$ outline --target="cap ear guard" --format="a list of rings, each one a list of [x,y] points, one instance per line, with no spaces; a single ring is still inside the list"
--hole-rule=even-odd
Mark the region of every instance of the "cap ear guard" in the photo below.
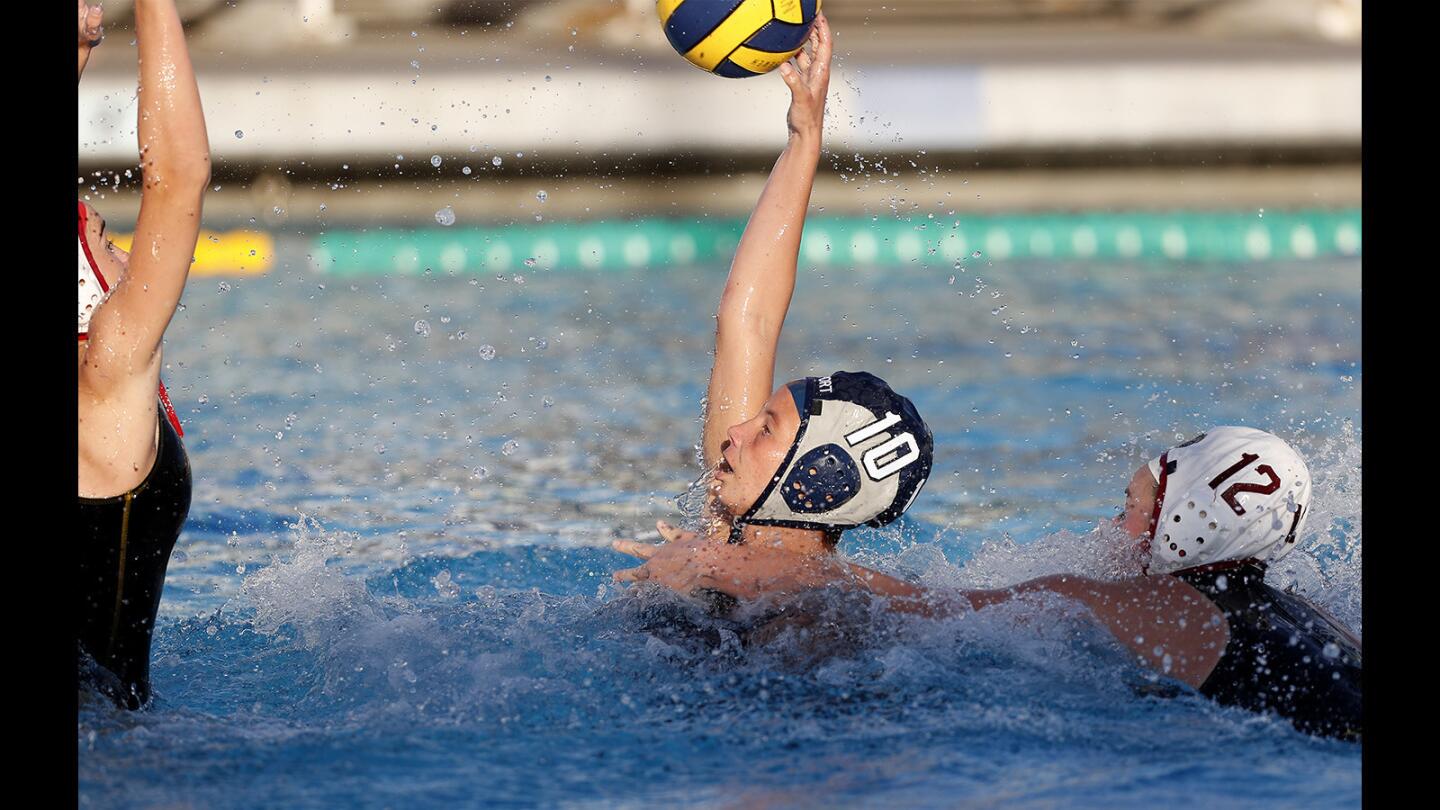
[[[780,487],[781,496],[792,511],[802,514],[822,513],[843,506],[861,492],[861,472],[853,459],[837,444],[829,443],[812,449],[799,458]]]

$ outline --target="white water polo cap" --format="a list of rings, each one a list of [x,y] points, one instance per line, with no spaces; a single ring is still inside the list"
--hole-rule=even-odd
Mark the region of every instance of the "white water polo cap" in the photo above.
[[[911,402],[874,375],[862,372],[838,372],[826,377],[812,377],[788,384],[801,419],[796,438],[774,477],[748,511],[734,522],[731,540],[738,543],[743,524],[752,524],[838,531],[863,525],[881,527],[901,516],[915,500],[931,472],[933,456],[933,435]]]
[[[1162,573],[1211,563],[1253,559],[1268,564],[1293,550],[1309,509],[1312,480],[1303,458],[1284,441],[1265,431],[1245,427],[1219,426],[1171,449],[1148,464],[1157,482],[1157,501],[1151,524],[1151,572]]]

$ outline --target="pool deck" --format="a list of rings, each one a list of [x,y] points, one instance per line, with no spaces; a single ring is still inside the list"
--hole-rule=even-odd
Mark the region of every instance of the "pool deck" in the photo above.
[[[563,20],[527,18],[528,22],[497,31],[440,27],[355,33],[335,46],[317,43],[262,49],[264,37],[235,38],[201,28],[194,39],[219,188],[207,200],[207,217],[272,225],[386,219],[421,224],[446,204],[494,221],[542,212],[548,217],[648,216],[697,211],[728,215],[747,212],[782,141],[786,93],[778,80],[722,81],[685,65],[655,31],[623,21],[563,31]],[[826,143],[834,156],[816,185],[815,204],[839,215],[894,210],[997,211],[1356,206],[1360,199],[1360,48],[1356,45],[1088,25],[990,25],[973,28],[862,25],[840,30]],[[116,33],[98,53],[81,89],[81,167],[88,180],[134,165],[134,63],[127,33]],[[119,216],[139,204],[124,182],[119,193],[97,186]]]

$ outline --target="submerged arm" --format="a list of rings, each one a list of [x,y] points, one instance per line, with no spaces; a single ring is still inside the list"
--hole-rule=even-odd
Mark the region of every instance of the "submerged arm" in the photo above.
[[[139,61],[139,97],[138,136],[143,176],[141,204],[127,271],[103,306],[97,309],[90,325],[90,349],[81,371],[82,383],[102,392],[158,373],[161,341],[182,295],[199,233],[203,195],[210,176],[209,145],[198,87],[174,0],[137,0],[135,11]]]
[[[735,255],[717,313],[715,361],[710,378],[702,448],[706,465],[717,464],[727,428],[754,417],[769,395],[773,384],[776,349],[794,289],[801,235],[819,158],[825,97],[828,86],[831,49],[830,31],[823,15],[818,17],[809,42],[814,56],[801,53],[797,64],[785,63],[779,69],[793,96],[788,116],[789,142],[775,165],[745,229]]]

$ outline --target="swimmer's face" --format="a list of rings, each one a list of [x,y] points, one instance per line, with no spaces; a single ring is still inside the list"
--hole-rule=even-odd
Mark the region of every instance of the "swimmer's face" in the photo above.
[[[1148,552],[1150,523],[1154,510],[1158,485],[1147,464],[1142,464],[1135,472],[1125,492],[1126,500],[1121,513],[1115,519],[1116,525],[1120,526],[1128,537],[1142,542]]]
[[[124,274],[128,266],[129,254],[113,242],[106,222],[96,210],[88,204],[84,204],[87,213],[85,238],[90,254],[94,258],[107,285],[113,287]]]
[[[801,422],[797,407],[787,387],[783,385],[774,392],[754,418],[734,426],[727,431],[727,439],[721,446],[722,461],[715,475],[718,486],[718,500],[731,515],[742,515],[754,504],[776,473],[794,441]]]

